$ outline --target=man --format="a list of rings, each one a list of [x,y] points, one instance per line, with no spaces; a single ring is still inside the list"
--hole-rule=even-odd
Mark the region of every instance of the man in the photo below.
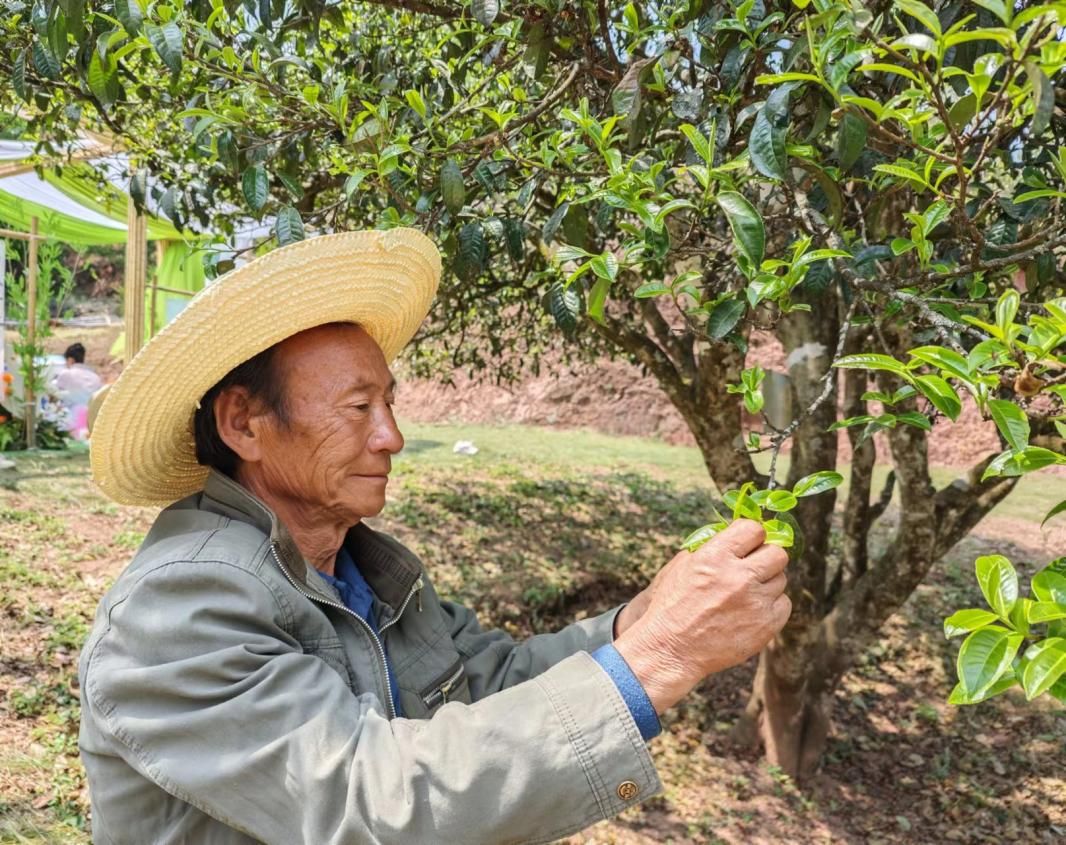
[[[102,382],[98,374],[90,367],[85,364],[86,348],[80,343],[73,343],[64,351],[66,367],[58,372],[52,382],[52,386],[67,412],[69,419],[66,427],[76,439],[83,439],[87,434],[88,407],[93,394],[102,387]]]
[[[85,364],[86,349],[81,343],[74,343],[65,350],[64,355],[66,367],[53,378],[53,385],[57,391],[87,396],[91,396],[102,384],[100,377],[92,368]]]
[[[94,839],[101,843],[518,843],[551,841],[618,813],[661,788],[645,743],[659,731],[658,717],[705,677],[758,652],[788,618],[783,550],[767,545],[757,523],[738,521],[697,553],[674,556],[649,587],[622,608],[518,644],[500,631],[483,631],[469,610],[440,598],[413,553],[362,523],[383,508],[391,459],[404,445],[391,410],[395,385],[387,363],[409,340],[426,314],[440,275],[439,255],[425,237],[410,229],[330,235],[278,249],[211,285],[129,365],[102,406],[93,435],[92,464],[97,483],[120,502],[167,503],[135,558],[104,599],[81,659],[83,722],[80,742],[92,794]]]

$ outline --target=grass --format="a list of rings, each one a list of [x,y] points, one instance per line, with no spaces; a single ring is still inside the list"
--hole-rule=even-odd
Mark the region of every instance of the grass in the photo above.
[[[395,465],[398,471],[423,467],[468,465],[505,471],[511,466],[535,464],[544,468],[583,472],[593,468],[606,471],[643,473],[681,488],[701,488],[716,492],[699,451],[696,447],[670,445],[650,438],[614,436],[584,430],[562,431],[531,426],[508,426],[401,423],[408,445]],[[1039,522],[1050,507],[1066,498],[1066,477],[1039,473],[1023,477],[1015,489],[996,511],[997,516]],[[967,474],[967,467],[933,467],[931,474],[935,487],[944,487]],[[472,440],[480,451],[476,456],[455,455],[451,450],[457,440]],[[874,472],[873,490],[880,491],[889,471],[888,466],[878,466]],[[778,480],[785,479],[789,469],[789,457],[785,455],[778,460]],[[766,453],[756,456],[756,467],[763,472],[768,472],[770,457]],[[846,495],[848,487],[848,464],[843,464],[837,468],[846,477],[840,491],[840,499]]]
[[[729,746],[728,737],[751,682],[751,665],[718,676],[666,720],[667,730],[653,748],[667,793],[595,832],[596,842],[866,842],[867,832],[882,842],[954,841],[952,821],[960,812],[991,841],[1023,815],[1012,841],[1041,841],[1066,815],[1053,810],[1066,785],[1056,761],[1066,750],[1066,727],[1043,707],[1009,699],[960,711],[945,706],[954,648],[938,635],[940,621],[951,609],[980,600],[970,574],[973,557],[991,547],[1008,552],[1001,542],[973,538],[940,565],[834,695],[837,723],[819,785],[804,793],[755,756]],[[705,520],[713,491],[698,451],[645,439],[517,426],[406,424],[407,449],[396,461],[388,506],[376,523],[408,544],[427,564],[441,593],[474,607],[485,622],[523,636],[611,606],[635,592],[670,555],[681,537]],[[76,745],[78,714],[77,655],[102,592],[133,553],[154,517],[154,510],[121,507],[108,502],[91,486],[85,452],[18,455],[18,472],[0,473],[0,640],[0,843],[87,843],[88,801]],[[998,512],[1034,523],[1066,493],[1066,479],[1044,476],[1027,479]],[[973,736],[998,738],[1008,723],[1009,755],[974,743]],[[459,439],[472,440],[480,450],[476,456],[455,455],[451,447]],[[925,763],[922,770],[899,767],[915,755]],[[949,483],[953,472],[936,470],[937,484]],[[926,818],[917,811],[932,800]]]

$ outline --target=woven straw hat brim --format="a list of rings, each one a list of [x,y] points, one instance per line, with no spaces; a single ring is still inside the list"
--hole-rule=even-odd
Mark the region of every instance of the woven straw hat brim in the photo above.
[[[199,292],[183,311],[137,354],[108,392],[93,426],[90,455],[93,479],[103,492],[118,503],[163,506],[202,489],[208,470],[197,463],[191,424],[199,399],[230,370],[272,345],[306,329],[332,322],[358,322],[378,344],[389,362],[406,346],[426,317],[439,283],[441,263],[437,249],[427,237],[412,228],[324,235],[279,248],[225,275]]]

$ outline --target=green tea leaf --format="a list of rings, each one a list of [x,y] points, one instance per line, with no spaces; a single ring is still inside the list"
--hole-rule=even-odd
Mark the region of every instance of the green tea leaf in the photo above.
[[[608,277],[600,277],[593,286],[589,294],[587,313],[593,320],[602,323],[604,320],[604,313],[607,297],[612,280]]]
[[[896,5],[904,12],[917,20],[933,35],[939,38],[942,32],[938,17],[933,10],[917,0],[896,0]]]
[[[709,140],[703,136],[699,129],[690,124],[682,124],[680,129],[699,156],[709,166],[713,166],[713,157],[710,146]]]
[[[293,206],[284,206],[278,212],[274,227],[274,233],[280,246],[284,246],[305,239],[305,233],[302,219],[298,211]]]
[[[786,130],[774,126],[763,107],[756,116],[749,138],[748,149],[752,163],[758,172],[765,176],[778,180],[784,180],[786,176]]]
[[[423,98],[418,90],[412,89],[408,89],[405,93],[405,98],[409,106],[424,120],[427,114],[427,109]]]
[[[1059,571],[1053,563],[1036,574],[1031,581],[1031,587],[1034,597],[1041,602],[1051,602],[1061,604],[1066,604],[1066,572]]]
[[[996,622],[999,618],[995,613],[981,609],[964,609],[956,612],[944,620],[944,632],[946,637],[950,638],[979,629]]]
[[[138,0],[115,0],[114,5],[115,14],[126,30],[132,36],[138,35],[143,21],[143,14]]]
[[[1036,61],[1025,61],[1025,68],[1033,89],[1033,116],[1030,130],[1033,136],[1037,136],[1041,134],[1049,127],[1055,104],[1054,84]]]
[[[773,519],[762,523],[766,533],[766,543],[778,546],[784,548],[789,548],[793,546],[794,542],[794,532],[791,525],[781,520]]]
[[[768,492],[765,502],[760,505],[770,511],[779,512],[786,512],[795,508],[798,503],[796,495],[791,491],[777,489]]]
[[[932,423],[924,414],[914,411],[906,411],[895,415],[896,421],[916,427],[926,431],[930,431],[932,427]]]
[[[989,411],[1000,432],[1014,453],[1021,453],[1028,445],[1030,433],[1030,424],[1024,411],[1012,402],[1007,400],[993,399],[988,402]]]
[[[269,180],[267,172],[262,164],[256,164],[246,169],[242,177],[242,192],[250,208],[257,214],[261,211],[269,196]]]
[[[164,63],[176,77],[182,69],[183,59],[183,38],[181,30],[175,22],[171,21],[160,26],[153,23],[143,23],[144,31],[149,41]]]
[[[441,193],[445,206],[451,214],[457,214],[465,205],[466,193],[463,175],[457,162],[450,158],[442,166],[440,177]]]
[[[954,389],[941,377],[934,375],[921,375],[914,378],[919,389],[939,411],[953,421],[957,420],[962,408],[962,403]]]
[[[1030,646],[1025,653],[1025,665],[1022,671],[1021,680],[1027,699],[1031,700],[1049,690],[1066,672],[1066,638],[1049,638]]]
[[[1048,511],[1048,512],[1044,517],[1041,523],[1041,529],[1047,521],[1060,514],[1066,511],[1066,499],[1064,499]]]
[[[635,298],[640,299],[649,298],[662,295],[666,295],[671,293],[671,288],[667,285],[660,281],[651,281],[643,284],[636,289],[633,294]]]
[[[1009,337],[1009,329],[1018,311],[1020,304],[1020,296],[1017,290],[1011,288],[1004,292],[997,301],[996,310],[996,324],[1005,340]]]
[[[876,353],[859,353],[861,354],[845,355],[833,363],[833,367],[856,369],[867,369],[887,371],[899,376],[908,382],[914,383],[914,377],[908,368],[898,360],[887,355]]]
[[[846,171],[851,169],[861,154],[865,146],[867,138],[867,124],[862,118],[850,112],[846,112],[841,121],[837,139],[836,152],[838,162],[842,170]]]
[[[724,338],[733,330],[747,309],[746,303],[736,299],[726,299],[715,306],[708,319],[707,332],[710,337],[717,340]]]
[[[972,632],[963,643],[957,659],[957,668],[959,681],[966,693],[975,697],[985,692],[1008,670],[1024,638],[1020,635],[998,626],[987,626]]]
[[[1009,667],[990,687],[978,694],[973,694],[965,690],[961,683],[956,684],[948,700],[949,704],[958,705],[976,704],[1000,694],[1013,687],[1018,681],[1013,670]]]
[[[549,309],[557,325],[566,333],[573,332],[578,324],[580,315],[580,297],[573,287],[568,287],[560,283],[555,283],[549,291]]]
[[[1001,555],[980,556],[975,562],[975,566],[978,583],[989,606],[1005,621],[1009,620],[1010,613],[1019,596],[1019,586],[1017,573],[1008,559]]]
[[[833,471],[820,471],[801,478],[794,486],[792,492],[797,497],[803,497],[816,495],[837,487],[843,482],[843,477],[840,473]]]
[[[681,547],[689,552],[693,552],[727,527],[727,523],[722,521],[705,525],[697,529],[687,536],[681,543]]]
[[[734,192],[722,192],[717,197],[717,201],[726,216],[732,231],[738,248],[748,259],[753,266],[757,267],[762,263],[765,247],[765,228],[762,218],[752,204],[741,194]]]
[[[929,364],[942,370],[948,374],[966,382],[971,378],[969,365],[964,357],[954,350],[935,346],[923,346],[909,351],[909,355],[916,360]]]
[[[1028,621],[1032,624],[1038,624],[1061,619],[1066,619],[1066,604],[1056,603],[1058,602],[1035,601],[1028,606],[1027,613]]]
[[[998,17],[1004,24],[1009,26],[1011,22],[1010,11],[1011,6],[1001,0],[973,0],[974,4],[990,11]]]

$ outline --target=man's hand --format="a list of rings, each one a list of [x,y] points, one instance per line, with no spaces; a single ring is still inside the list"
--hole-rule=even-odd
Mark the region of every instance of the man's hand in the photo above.
[[[642,617],[649,607],[658,579],[664,570],[660,570],[651,584],[631,599],[619,612],[615,619],[613,634],[614,640],[619,637]]]
[[[659,715],[671,707],[707,676],[738,664],[760,651],[784,626],[791,612],[791,602],[785,594],[787,554],[781,547],[765,544],[765,531],[758,522],[739,519],[695,552],[681,552],[659,573],[651,586],[636,597],[646,604],[639,616],[629,618],[614,644],[643,686]]]

